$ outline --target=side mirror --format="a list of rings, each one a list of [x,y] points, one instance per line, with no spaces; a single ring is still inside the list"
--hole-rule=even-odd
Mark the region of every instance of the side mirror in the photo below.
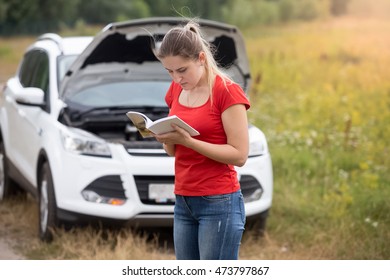
[[[19,91],[15,94],[15,99],[18,104],[29,106],[37,106],[42,108],[46,105],[44,99],[44,93],[42,89],[33,87],[29,87],[23,89]]]

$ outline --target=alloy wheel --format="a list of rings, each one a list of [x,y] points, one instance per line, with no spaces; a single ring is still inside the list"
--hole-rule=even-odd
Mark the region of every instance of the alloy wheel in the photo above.
[[[4,199],[5,189],[5,177],[4,160],[4,155],[1,151],[0,153],[0,201]]]
[[[40,215],[41,219],[40,220],[40,224],[42,232],[46,232],[47,231],[48,223],[47,225],[48,219],[48,199],[47,180],[45,175],[44,178],[42,180],[40,194]]]

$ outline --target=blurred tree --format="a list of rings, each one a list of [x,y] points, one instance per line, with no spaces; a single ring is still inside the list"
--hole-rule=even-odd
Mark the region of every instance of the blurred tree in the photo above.
[[[53,32],[57,30],[60,23],[71,21],[75,16],[76,7],[80,0],[56,0],[56,5],[53,5],[53,1],[49,0],[32,0],[28,1],[22,0],[0,0],[0,7],[5,10],[2,11],[3,17],[1,17],[0,33],[4,34],[25,33],[30,33]]]
[[[87,1],[77,0],[0,0],[0,34],[23,34],[27,33],[34,34],[44,32],[55,32],[64,27],[73,27],[78,23],[103,25],[112,22],[152,16],[181,16],[189,18],[199,17],[227,22],[242,27],[257,24],[273,24],[279,22],[288,22],[294,20],[311,20],[331,14],[338,16],[347,12],[350,3],[361,2],[369,2],[369,0],[211,0],[91,0]],[[381,0],[385,2],[390,0]]]
[[[222,7],[230,0],[212,0],[214,1],[206,0],[158,0],[160,1],[152,0],[144,0],[149,5],[152,16],[173,16],[178,17],[182,16],[190,18],[199,17],[205,18],[207,19],[222,20]]]
[[[296,2],[295,0],[295,5],[294,12],[295,12],[294,16],[296,19],[305,20],[312,20],[320,16],[320,11],[319,6],[321,1],[317,0],[297,0]]]
[[[79,13],[78,17],[87,23],[94,24],[104,24],[117,21],[118,20],[125,20],[146,17],[150,16],[150,12],[149,5],[143,0],[92,0],[88,1],[81,1],[79,7]]]
[[[87,23],[91,24],[104,23],[102,22],[108,23],[114,21],[118,14],[118,11],[122,11],[127,7],[123,7],[126,5],[126,1],[118,0],[114,1],[100,0],[91,0],[89,1],[81,1],[78,7],[78,17],[82,19]]]
[[[173,2],[177,2],[173,0],[157,0],[159,1],[153,0],[144,0],[145,2],[149,7],[151,15],[156,16],[172,16],[176,13],[174,8],[175,6]]]
[[[4,0],[0,0],[0,24],[4,22],[6,18],[7,4]]]
[[[312,20],[316,18],[320,18],[325,17],[329,15],[329,2],[334,0],[267,0],[270,1],[278,2],[279,6],[280,20],[283,22],[287,22],[293,20]]]
[[[240,27],[244,27],[249,26],[255,24],[271,24],[279,21],[279,16],[278,1],[256,0],[229,0],[228,4],[224,6],[223,11],[224,19],[228,22],[236,25]]]
[[[348,5],[350,0],[331,0],[331,5],[330,9],[332,14],[336,16],[338,16],[346,14],[347,12]]]
[[[295,14],[296,14],[294,2],[291,0],[281,0],[279,5],[280,19],[281,21],[286,22],[287,22],[293,19]]]
[[[34,18],[34,15],[37,11],[37,6],[34,0],[30,2],[31,1],[15,0],[4,0],[2,5],[4,9],[3,13],[5,16],[0,28],[0,31],[6,33],[12,33],[14,29],[18,29],[21,26],[25,25],[27,20]]]
[[[150,7],[144,0],[135,0],[131,1],[127,1],[129,8],[127,14],[123,14],[122,16],[127,16],[130,18],[142,18],[151,16]]]

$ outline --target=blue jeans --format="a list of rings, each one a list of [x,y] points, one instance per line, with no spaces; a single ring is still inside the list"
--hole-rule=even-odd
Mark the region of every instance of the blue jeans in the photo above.
[[[227,259],[234,260],[238,259],[238,254],[245,223],[245,213],[243,197],[240,190],[234,193],[219,195],[188,197],[177,195],[174,211],[174,242],[176,258],[179,260],[210,260]]]

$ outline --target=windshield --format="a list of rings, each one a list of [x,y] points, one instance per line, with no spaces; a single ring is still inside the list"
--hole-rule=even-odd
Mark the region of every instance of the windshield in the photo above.
[[[77,55],[70,55],[64,56],[64,55],[58,57],[58,64],[57,62],[58,67],[57,72],[58,70],[58,81],[61,82],[65,75],[71,65],[75,60],[77,57]]]
[[[120,82],[101,84],[83,90],[73,95],[66,100],[88,107],[140,107],[145,106],[162,107],[166,107],[165,99],[165,95],[170,85],[170,81],[127,81],[123,82]]]

